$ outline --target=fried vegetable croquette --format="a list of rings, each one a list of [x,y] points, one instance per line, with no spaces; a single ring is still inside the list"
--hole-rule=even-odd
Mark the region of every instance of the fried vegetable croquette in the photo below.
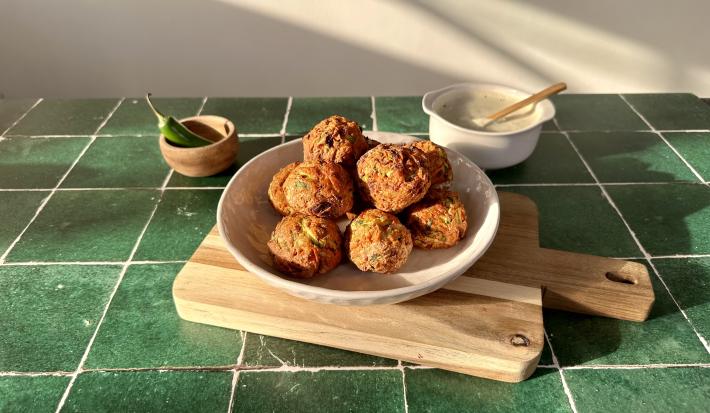
[[[347,167],[354,167],[357,161],[368,149],[368,143],[363,135],[360,126],[355,122],[341,116],[333,115],[316,124],[310,132],[303,137],[304,160],[317,160],[337,163]]]
[[[396,213],[417,202],[425,196],[431,185],[431,181],[426,156],[421,150],[415,147],[387,144],[380,144],[364,154],[357,163],[357,179],[360,192],[364,199],[370,202],[378,209],[388,212]]]
[[[441,146],[437,145],[430,141],[424,140],[420,140],[410,143],[409,145],[417,148],[424,152],[428,161],[428,166],[431,178],[432,185],[436,185],[450,182],[453,178],[453,172],[445,150]]]
[[[342,259],[342,236],[335,222],[324,218],[295,214],[283,218],[275,228],[267,245],[275,266],[280,271],[291,276],[303,278],[310,278],[316,275],[327,273],[338,265]]]
[[[287,203],[293,212],[327,218],[338,218],[353,208],[353,184],[349,174],[343,167],[335,163],[315,161],[306,161],[297,166],[290,172],[283,185],[284,192]]]
[[[456,192],[439,189],[432,189],[425,199],[409,208],[406,212],[404,220],[412,235],[414,245],[419,248],[431,249],[452,247],[465,236],[467,225],[466,212],[464,206]]]
[[[394,273],[407,261],[413,247],[412,238],[409,231],[394,215],[375,209],[370,209],[361,213],[348,225],[345,235],[345,248],[347,256],[360,270],[381,273]]]
[[[284,193],[283,186],[286,179],[293,169],[301,163],[299,162],[293,162],[280,169],[274,176],[269,184],[268,193],[269,200],[276,211],[285,216],[293,213],[292,209],[289,206]]]

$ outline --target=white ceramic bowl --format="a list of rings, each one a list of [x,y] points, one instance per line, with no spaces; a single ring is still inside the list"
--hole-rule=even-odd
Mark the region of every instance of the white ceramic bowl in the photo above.
[[[522,129],[505,132],[489,132],[470,129],[452,123],[440,116],[440,111],[443,105],[448,104],[464,95],[471,95],[482,92],[497,92],[520,100],[530,97],[530,93],[505,86],[493,84],[462,83],[445,87],[425,94],[422,101],[423,110],[430,116],[429,123],[429,130],[430,138],[433,142],[445,147],[453,149],[463,154],[484,169],[497,169],[512,166],[525,160],[531,155],[538,141],[542,124],[555,116],[555,109],[549,98],[536,104],[530,115],[531,123]]]
[[[414,249],[408,260],[398,273],[387,275],[362,272],[346,261],[329,273],[306,280],[286,277],[273,268],[266,245],[272,231],[281,218],[269,204],[267,189],[272,176],[282,167],[291,162],[302,160],[302,144],[300,139],[280,145],[261,154],[240,168],[224,190],[217,211],[217,222],[220,234],[230,251],[243,267],[265,282],[290,294],[314,301],[344,305],[362,305],[396,303],[414,298],[436,290],[459,276],[482,256],[494,239],[499,223],[499,203],[495,189],[485,174],[474,163],[455,151],[446,149],[454,174],[453,190],[458,191],[466,208],[469,227],[466,237],[453,248],[429,251]],[[417,139],[409,136],[388,133],[366,132],[367,136],[385,143],[406,143]],[[339,224],[342,231],[348,221],[342,220]]]

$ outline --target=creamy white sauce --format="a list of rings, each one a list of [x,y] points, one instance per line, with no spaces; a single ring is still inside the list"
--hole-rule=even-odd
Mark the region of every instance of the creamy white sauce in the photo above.
[[[534,105],[530,105],[482,128],[478,124],[474,123],[474,119],[483,118],[494,113],[525,98],[523,97],[506,95],[501,93],[493,92],[458,92],[440,96],[441,104],[435,104],[435,111],[446,120],[459,126],[469,129],[493,132],[506,132],[520,130],[537,123],[540,115],[535,110]]]

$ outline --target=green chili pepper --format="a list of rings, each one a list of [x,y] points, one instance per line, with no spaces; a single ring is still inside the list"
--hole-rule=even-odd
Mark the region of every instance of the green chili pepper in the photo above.
[[[163,136],[169,141],[177,146],[188,147],[194,147],[205,146],[213,143],[213,142],[198,135],[191,131],[172,116],[165,116],[155,108],[150,100],[151,93],[146,94],[146,100],[150,108],[159,120],[158,126]]]

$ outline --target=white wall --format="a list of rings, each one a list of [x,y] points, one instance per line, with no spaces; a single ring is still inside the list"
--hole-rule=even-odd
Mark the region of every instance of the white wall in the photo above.
[[[710,23],[710,1],[529,0],[524,2],[441,0],[437,1],[333,0],[274,1],[256,0],[0,0],[0,93],[8,97],[35,96],[60,97],[137,96],[149,90],[158,95],[175,96],[365,95],[416,94],[453,82],[465,80],[488,80],[534,89],[555,81],[566,80],[574,92],[688,91],[710,97]]]

